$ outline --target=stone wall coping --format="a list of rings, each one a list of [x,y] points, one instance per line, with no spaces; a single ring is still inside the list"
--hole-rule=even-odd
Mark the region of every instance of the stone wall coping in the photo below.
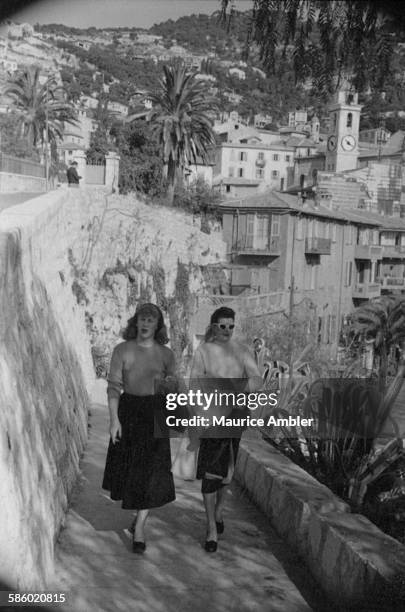
[[[8,208],[1,212],[0,217],[0,230],[5,230],[20,226],[22,224],[26,224],[27,221],[37,219],[43,215],[47,215],[55,210],[55,206],[64,202],[67,197],[67,193],[64,189],[40,194],[26,202]]]
[[[27,226],[31,223],[37,223],[52,216],[57,213],[58,209],[70,199],[73,201],[79,198],[85,197],[87,193],[87,189],[70,190],[67,188],[62,187],[45,193],[40,193],[36,196],[28,201],[8,208],[1,212],[0,217],[0,231],[7,230],[23,226]],[[99,188],[102,192],[107,191],[104,187]],[[94,189],[90,190],[94,193]]]
[[[392,583],[405,574],[405,546],[383,532],[363,515],[351,513],[349,505],[271,445],[261,439],[242,439],[235,472],[237,479],[247,491],[253,500],[268,517],[276,530],[302,557],[325,592],[332,598],[345,603],[349,607],[377,600],[386,589],[390,592]]]

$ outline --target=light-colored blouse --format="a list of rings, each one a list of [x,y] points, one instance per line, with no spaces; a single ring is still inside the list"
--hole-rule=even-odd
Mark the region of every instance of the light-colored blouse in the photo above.
[[[113,352],[108,377],[107,394],[109,398],[115,397],[119,398],[122,391],[134,395],[143,396],[156,394],[156,383],[167,376],[175,375],[175,362],[173,353],[170,349],[155,342],[152,346],[147,347],[137,344],[135,340],[130,340],[117,345]]]

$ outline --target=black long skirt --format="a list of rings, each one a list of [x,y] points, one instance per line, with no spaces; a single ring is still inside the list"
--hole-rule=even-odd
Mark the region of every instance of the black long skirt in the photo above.
[[[137,396],[123,393],[120,398],[118,410],[118,417],[122,427],[121,440],[113,444],[110,438],[102,487],[109,492],[112,500],[122,500],[122,509],[148,509],[161,506],[174,500],[175,496],[174,482],[171,470],[171,464],[170,441],[168,437],[155,437],[155,422],[156,414],[162,410],[160,396]]]

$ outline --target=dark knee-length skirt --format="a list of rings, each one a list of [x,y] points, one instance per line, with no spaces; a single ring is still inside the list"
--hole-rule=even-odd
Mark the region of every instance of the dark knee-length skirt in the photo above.
[[[112,500],[122,500],[122,509],[148,509],[161,506],[174,500],[175,496],[174,482],[171,470],[171,464],[170,441],[168,437],[155,437],[155,422],[156,414],[162,411],[161,400],[160,396],[136,396],[124,393],[120,397],[118,412],[118,417],[122,427],[121,440],[113,444],[110,438],[102,487],[109,492]]]

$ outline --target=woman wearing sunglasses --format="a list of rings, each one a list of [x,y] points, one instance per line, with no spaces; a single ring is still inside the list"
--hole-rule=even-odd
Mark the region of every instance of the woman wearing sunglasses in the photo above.
[[[195,353],[190,376],[193,386],[199,385],[204,392],[217,390],[223,392],[258,391],[262,385],[262,380],[253,356],[246,346],[232,339],[235,325],[235,313],[231,308],[221,307],[212,314],[205,339]],[[207,531],[205,547],[206,552],[216,552],[218,535],[224,533],[224,524],[223,515],[228,486],[232,478],[240,437],[221,437],[221,427],[207,429],[200,441],[197,469],[197,478],[202,480],[202,491],[207,521]],[[223,415],[230,416],[234,410],[240,417],[240,409],[233,405],[210,406],[205,415],[209,417]]]

